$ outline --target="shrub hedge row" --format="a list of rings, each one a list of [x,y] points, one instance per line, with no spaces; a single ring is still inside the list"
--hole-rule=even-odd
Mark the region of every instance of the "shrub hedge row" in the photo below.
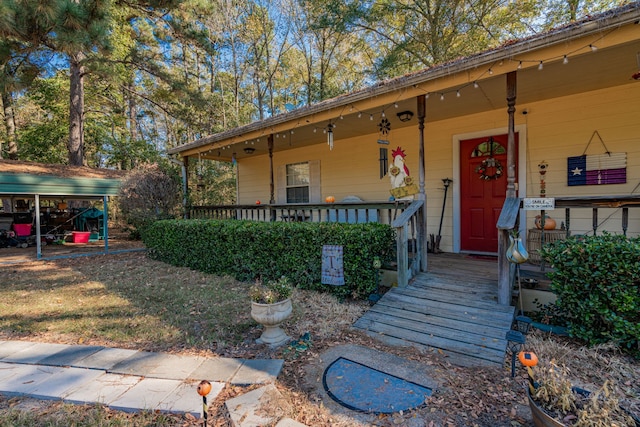
[[[541,248],[541,254],[555,270],[548,274],[551,280],[551,288],[557,295],[556,305],[568,319],[570,333],[592,345],[612,341],[628,352],[640,357],[640,239],[606,234],[595,236],[580,236],[558,241]]]
[[[390,262],[395,252],[395,231],[390,226],[376,223],[358,224],[328,223],[235,221],[229,220],[162,220],[152,224],[142,232],[142,238],[152,258],[175,265],[215,274],[228,274],[241,281],[253,281],[258,278],[265,280],[276,279],[284,275],[300,288],[327,291],[341,298],[350,297],[363,298],[375,292],[377,284],[377,271],[373,266],[374,257],[378,257],[385,263]],[[321,262],[323,245],[343,245],[345,286],[330,286],[321,284]]]

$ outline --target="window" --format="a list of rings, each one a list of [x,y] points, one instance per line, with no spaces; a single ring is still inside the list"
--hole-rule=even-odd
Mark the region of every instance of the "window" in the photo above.
[[[310,171],[308,162],[286,165],[286,203],[308,203],[310,200]]]
[[[491,136],[489,139],[485,141],[478,144],[471,154],[471,157],[493,157],[494,155],[505,154],[506,150],[501,144],[493,139]]]

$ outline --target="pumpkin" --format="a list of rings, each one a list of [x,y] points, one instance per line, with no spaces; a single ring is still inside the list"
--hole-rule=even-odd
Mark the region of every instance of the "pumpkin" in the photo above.
[[[523,366],[532,367],[537,365],[538,363],[538,359],[535,353],[527,351],[521,351],[518,356],[519,359]]]
[[[256,200],[255,204],[258,205],[262,204],[261,203],[261,201],[260,200]]]
[[[205,396],[209,394],[212,388],[212,386],[210,382],[206,380],[202,380],[198,385],[197,390],[198,394],[202,396]]]
[[[333,196],[328,196],[325,198],[325,202],[328,203],[334,203],[335,201],[335,197]]]
[[[545,215],[545,220],[544,229],[547,230],[554,230],[556,227],[556,221],[549,217],[549,216]],[[542,228],[541,221],[541,216],[537,215],[535,219],[535,225],[537,229],[541,229]]]

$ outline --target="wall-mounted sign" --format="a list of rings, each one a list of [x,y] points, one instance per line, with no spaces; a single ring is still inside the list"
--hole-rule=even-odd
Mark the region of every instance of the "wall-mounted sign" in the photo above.
[[[322,253],[322,262],[321,283],[324,284],[336,286],[343,286],[345,283],[344,279],[343,256],[343,247],[339,245],[324,245]]]
[[[555,198],[523,198],[523,210],[555,210]]]

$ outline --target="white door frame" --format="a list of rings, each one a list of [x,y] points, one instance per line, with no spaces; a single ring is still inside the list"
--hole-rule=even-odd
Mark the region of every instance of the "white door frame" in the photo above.
[[[460,233],[461,225],[460,162],[460,142],[463,140],[486,137],[494,135],[509,133],[507,127],[487,129],[474,132],[453,135],[452,140],[453,164],[452,163],[453,175],[453,181],[452,186],[453,196],[453,252],[458,254],[461,250],[461,237]],[[516,178],[516,189],[518,197],[524,197],[527,193],[527,155],[527,132],[526,125],[515,125],[515,132],[518,133],[518,175]],[[526,214],[522,210],[520,213],[520,235],[523,236],[526,229]]]

